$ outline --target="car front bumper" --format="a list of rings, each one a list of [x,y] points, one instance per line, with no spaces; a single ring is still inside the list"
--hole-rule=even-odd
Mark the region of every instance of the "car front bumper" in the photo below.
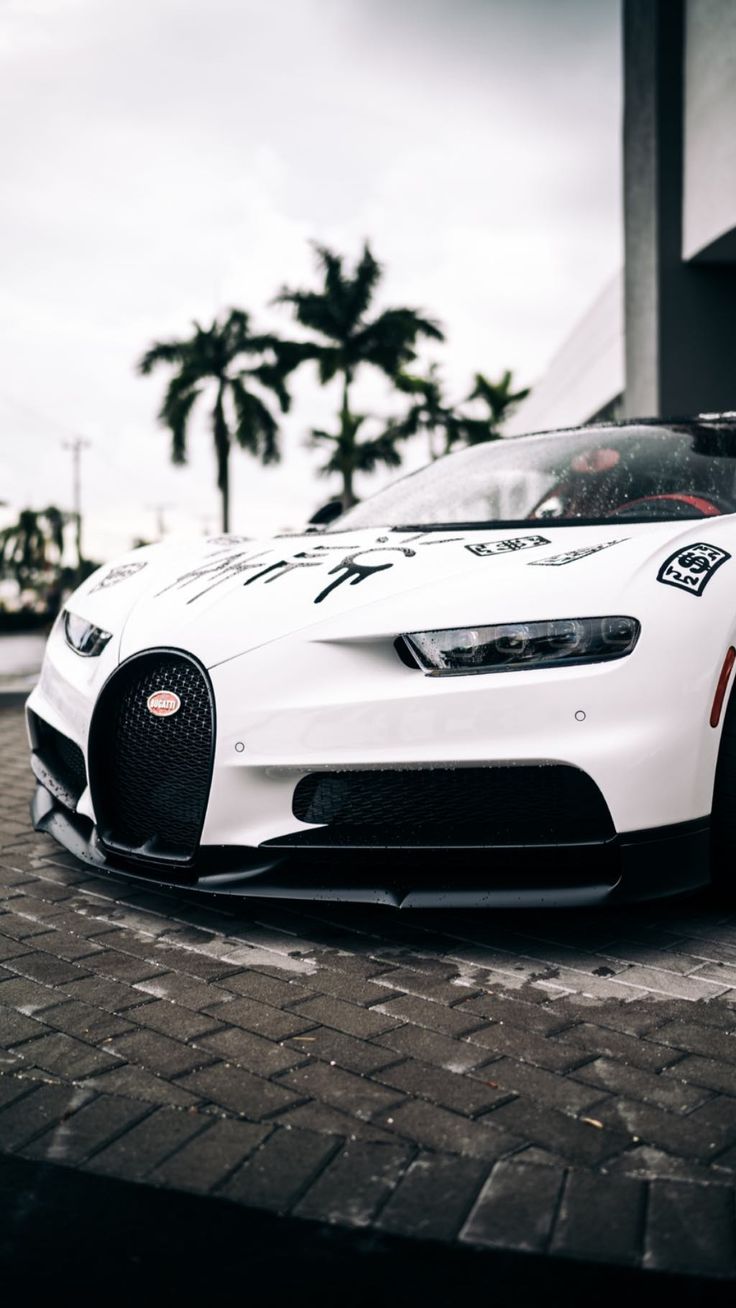
[[[253,847],[202,846],[193,867],[185,870],[113,857],[102,846],[92,821],[69,810],[42,785],[38,783],[31,803],[34,828],[50,835],[79,860],[98,871],[151,888],[210,895],[372,903],[405,909],[486,907],[491,908],[553,907],[570,908],[638,901],[692,892],[708,884],[710,877],[710,832],[708,819],[614,836],[608,840],[576,845],[430,848],[350,849],[309,854],[279,842]]]

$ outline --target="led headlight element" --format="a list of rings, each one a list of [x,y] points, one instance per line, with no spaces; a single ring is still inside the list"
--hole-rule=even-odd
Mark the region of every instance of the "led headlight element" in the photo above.
[[[401,638],[418,665],[430,675],[448,675],[478,672],[499,672],[597,662],[621,658],[632,652],[640,633],[640,623],[635,619],[626,615],[507,624],[406,634]]]
[[[76,653],[84,657],[96,657],[100,655],[111,638],[111,634],[95,626],[84,619],[66,610],[63,615],[63,625],[66,642]]]

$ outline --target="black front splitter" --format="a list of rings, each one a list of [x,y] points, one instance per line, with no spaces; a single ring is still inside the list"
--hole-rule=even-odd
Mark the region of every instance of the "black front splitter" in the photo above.
[[[222,849],[201,848],[195,868],[176,872],[167,867],[112,859],[104,850],[90,821],[69,811],[39,783],[34,793],[30,809],[35,830],[46,832],[75,857],[97,871],[147,888],[197,894],[335,902],[373,903],[402,909],[447,908],[577,908],[650,899],[694,892],[709,883],[710,832],[708,819],[614,837],[596,844],[560,847],[553,851],[559,858],[561,878],[526,878],[493,886],[494,864],[508,868],[515,858],[528,866],[537,848],[438,849],[326,849],[301,857],[296,840],[293,846],[283,842],[234,851],[228,867],[222,870]],[[449,885],[433,876],[423,885],[416,885],[420,866],[434,859],[435,869],[452,856],[482,861],[482,875],[471,885]],[[565,874],[566,856],[580,861],[581,856],[590,861],[592,879],[578,877],[570,884]],[[384,871],[386,857],[404,862],[404,876],[395,872],[384,884],[376,884],[376,869]],[[411,886],[401,884],[413,859]],[[454,865],[448,876],[457,877]]]

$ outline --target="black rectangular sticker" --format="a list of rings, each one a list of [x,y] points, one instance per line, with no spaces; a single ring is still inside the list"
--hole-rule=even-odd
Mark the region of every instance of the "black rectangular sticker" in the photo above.
[[[661,583],[675,587],[697,596],[701,595],[717,569],[732,556],[718,547],[704,543],[697,543],[682,548],[668,557],[659,569],[657,580]]]
[[[549,540],[539,535],[530,535],[496,541],[474,544],[466,544],[465,548],[475,555],[482,557],[515,552],[521,550],[551,544]]]

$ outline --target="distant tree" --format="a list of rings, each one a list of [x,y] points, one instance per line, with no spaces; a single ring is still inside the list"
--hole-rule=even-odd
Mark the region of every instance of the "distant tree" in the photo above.
[[[420,338],[444,340],[443,332],[436,322],[415,309],[407,307],[390,308],[369,317],[368,312],[383,270],[366,243],[353,271],[345,270],[344,258],[322,245],[315,246],[321,284],[317,290],[283,288],[276,302],[291,306],[297,321],[317,338],[306,341],[281,342],[278,357],[285,368],[292,369],[309,360],[317,361],[320,382],[324,385],[339,377],[342,384],[338,434],[323,433],[313,439],[330,439],[341,444],[343,451],[358,447],[355,438],[363,420],[352,413],[350,391],[358,371],[369,364],[392,380],[416,358],[415,345]],[[397,436],[390,436],[387,430],[379,439],[381,454],[363,456],[370,463],[359,470],[366,471],[380,463],[398,467],[401,461],[396,446]],[[356,465],[342,474],[345,506],[355,501],[351,474],[359,469]]]
[[[444,397],[442,385],[436,364],[431,364],[425,377],[405,373],[397,374],[396,387],[411,398],[411,404],[403,417],[393,422],[389,429],[402,439],[423,432],[427,434],[430,458],[435,459],[450,449],[456,442],[464,439],[464,419]]]
[[[220,321],[216,317],[207,329],[194,322],[192,335],[178,340],[154,342],[138,361],[138,371],[145,375],[162,364],[173,370],[159,413],[159,422],[172,433],[171,458],[176,465],[186,463],[189,418],[198,399],[206,393],[211,401],[210,422],[216,455],[217,484],[222,500],[222,531],[230,530],[230,491],[229,458],[232,445],[236,444],[267,465],[280,459],[277,421],[271,410],[269,400],[275,397],[283,413],[289,409],[290,400],[278,351],[279,343],[273,335],[251,334],[249,314],[232,308]],[[257,363],[244,367],[245,359],[256,357]]]
[[[433,460],[459,444],[473,445],[497,439],[501,436],[502,424],[517,404],[529,394],[528,388],[516,392],[512,391],[512,373],[507,370],[496,384],[480,373],[475,374],[473,388],[462,404],[480,401],[488,412],[480,417],[470,415],[446,399],[437,366],[433,363],[424,377],[403,372],[396,377],[396,387],[411,398],[410,406],[402,418],[391,425],[390,430],[402,438],[422,432],[427,433],[430,456]]]
[[[481,401],[488,413],[479,419],[464,417],[462,440],[471,445],[497,439],[501,436],[501,428],[518,404],[522,402],[530,393],[530,388],[523,388],[517,391],[512,390],[513,373],[507,368],[497,382],[493,382],[480,372],[475,374],[473,387],[465,402]]]
[[[16,580],[21,589],[30,588],[40,583],[49,570],[61,571],[64,542],[65,515],[54,505],[42,510],[25,509],[20,512],[17,522],[6,527],[0,533],[0,572]]]
[[[318,470],[321,476],[339,475],[341,479],[341,499],[344,510],[358,502],[353,489],[355,473],[371,473],[379,465],[395,468],[401,465],[401,456],[397,447],[399,436],[394,429],[385,429],[375,436],[359,438],[359,432],[366,419],[366,415],[355,415],[343,409],[339,421],[339,429],[335,434],[318,428],[311,431],[311,442],[315,447],[332,446],[327,460]]]

